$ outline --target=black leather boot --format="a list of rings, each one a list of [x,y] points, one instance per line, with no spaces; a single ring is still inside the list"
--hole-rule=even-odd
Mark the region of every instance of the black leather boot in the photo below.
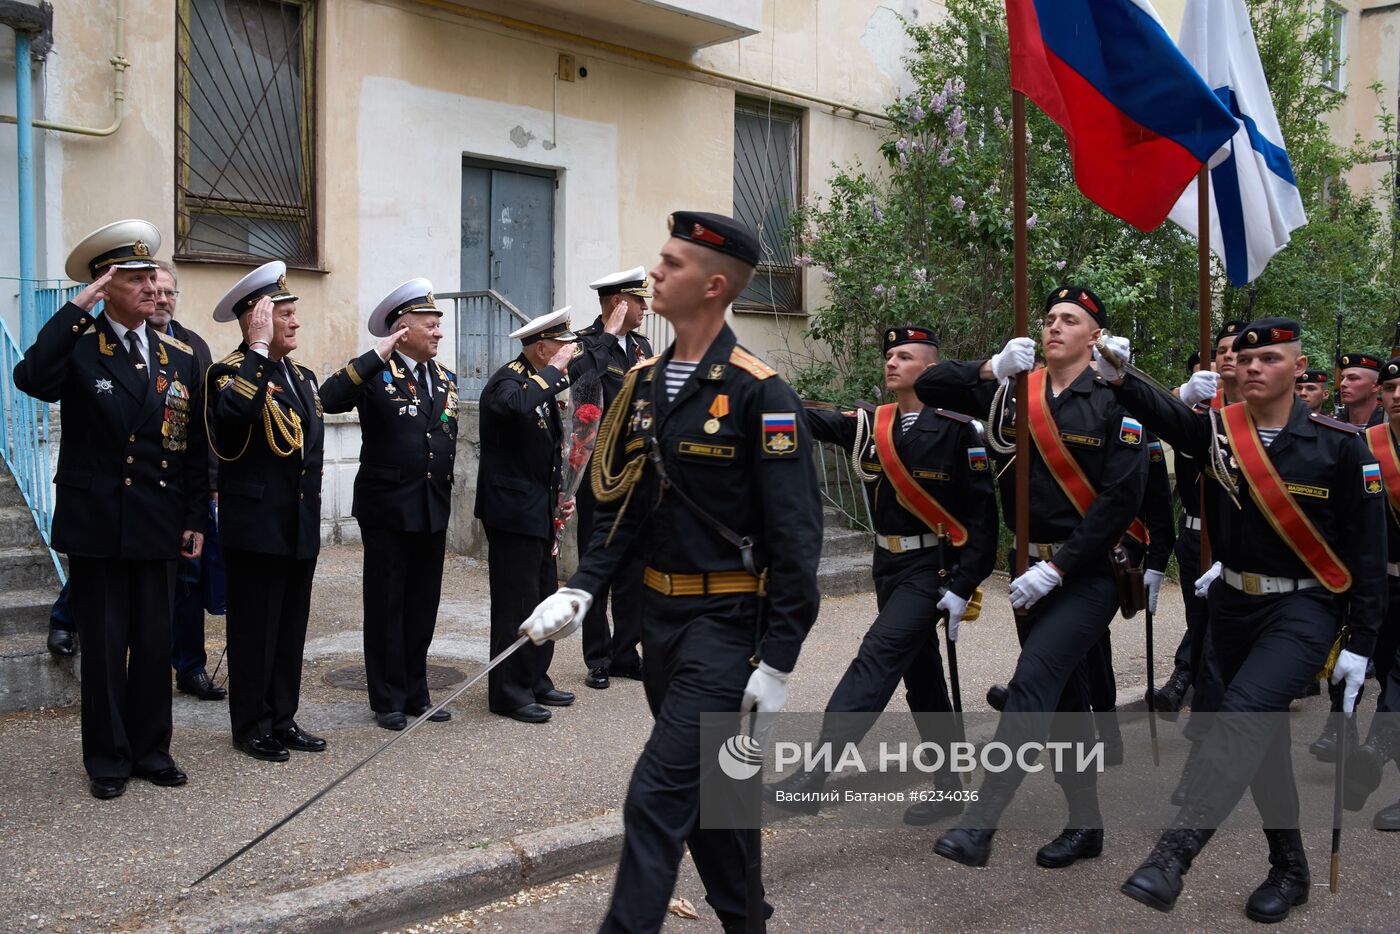
[[[1383,778],[1384,767],[1400,753],[1400,737],[1395,729],[1387,725],[1378,726],[1377,722],[1382,716],[1373,718],[1366,742],[1352,749],[1345,764],[1344,807],[1351,811],[1358,811],[1363,808],[1369,795],[1377,789]]]
[[[1183,766],[1182,775],[1170,798],[1170,804],[1180,807],[1187,803],[1188,788],[1201,746],[1201,742],[1197,741],[1191,744],[1186,761]]]
[[[764,786],[764,792],[767,802],[777,807],[790,812],[811,815],[817,814],[822,806],[820,795],[829,776],[828,772],[819,769],[797,773],[776,783],[769,783]]]
[[[1167,682],[1160,688],[1154,690],[1154,706],[1157,713],[1170,722],[1176,721],[1191,681],[1189,670],[1181,667],[1176,667]]]
[[[1309,747],[1309,752],[1316,757],[1325,762],[1335,762],[1336,738],[1336,716],[1329,716],[1320,735]]]
[[[1145,862],[1119,888],[1124,894],[1161,912],[1171,911],[1183,888],[1183,878],[1196,857],[1215,831],[1179,827],[1165,831]]]
[[[979,788],[980,798],[964,815],[961,825],[946,832],[939,838],[934,847],[935,854],[967,866],[982,867],[986,865],[990,857],[996,824],[1010,799],[1010,793],[991,784]]]
[[[1300,832],[1296,830],[1264,830],[1269,843],[1270,870],[1266,879],[1250,896],[1246,905],[1246,916],[1259,923],[1277,923],[1286,919],[1292,907],[1304,905],[1309,897],[1311,880]]]
[[[1399,801],[1377,812],[1373,819],[1373,826],[1376,830],[1389,832],[1400,831],[1400,801]]]
[[[1102,852],[1104,836],[1103,829],[1077,828],[1066,828],[1052,841],[1041,848],[1036,854],[1036,864],[1044,868],[1066,868],[1081,859],[1097,858]]]
[[[988,689],[986,696],[986,701],[989,706],[995,710],[999,711],[1003,711],[1008,695],[1008,687],[1001,685],[995,684]]]

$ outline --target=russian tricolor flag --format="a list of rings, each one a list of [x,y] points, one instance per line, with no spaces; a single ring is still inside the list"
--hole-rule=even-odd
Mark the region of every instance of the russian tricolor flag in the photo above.
[[[1087,198],[1143,231],[1157,228],[1200,168],[1234,135],[1239,125],[1174,43],[1148,0],[1006,0],[1011,53],[1012,87],[1028,96],[1063,129],[1072,155],[1077,185]]]

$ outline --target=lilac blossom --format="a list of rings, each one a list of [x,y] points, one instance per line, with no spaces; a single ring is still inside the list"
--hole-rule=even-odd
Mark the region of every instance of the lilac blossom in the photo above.
[[[1033,212],[1026,222],[1027,231],[1033,229],[1038,225],[1038,214]]]
[[[953,195],[950,199],[950,204],[954,213],[960,213],[965,206],[965,201],[963,197],[959,195]]]

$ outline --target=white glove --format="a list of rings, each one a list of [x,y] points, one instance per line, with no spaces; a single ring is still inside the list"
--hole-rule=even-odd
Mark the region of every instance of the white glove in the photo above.
[[[1148,569],[1144,573],[1144,582],[1147,600],[1147,611],[1156,615],[1159,595],[1165,572]]]
[[[1195,581],[1194,587],[1196,596],[1203,598],[1207,597],[1209,589],[1216,579],[1220,577],[1223,570],[1223,566],[1220,561],[1215,561],[1208,570]]]
[[[1198,370],[1185,382],[1179,387],[1178,392],[1180,398],[1189,408],[1210,400],[1214,399],[1217,393],[1219,374],[1210,370]]]
[[[948,617],[946,626],[949,643],[957,643],[961,619],[969,601],[961,597],[950,590],[947,590],[937,604],[938,609],[947,611]]]
[[[747,713],[756,709],[759,714],[779,713],[784,708],[787,697],[787,681],[790,673],[778,671],[765,662],[761,662],[751,675],[746,687],[741,707],[741,713]]]
[[[592,595],[580,589],[564,587],[544,599],[518,629],[518,634],[527,635],[536,645],[566,637],[576,631],[589,610],[593,599]]]
[[[1343,649],[1336,660],[1330,680],[1333,685],[1345,681],[1342,709],[1344,714],[1349,715],[1353,713],[1356,701],[1365,678],[1368,662],[1367,658]]]
[[[1009,340],[1001,351],[991,358],[990,365],[994,377],[1000,381],[1004,381],[1020,373],[1029,371],[1034,367],[1035,343],[1028,337],[1016,337]]]
[[[1040,561],[1033,565],[1023,574],[1011,582],[1010,587],[1011,602],[1014,609],[1028,609],[1063,582],[1063,578],[1059,571],[1049,561]]]
[[[1096,344],[1092,351],[1092,357],[1095,362],[1098,374],[1107,382],[1116,382],[1124,378],[1124,370],[1112,363],[1108,357],[1100,353],[1099,349]],[[1127,338],[1119,336],[1109,336],[1102,341],[1115,358],[1125,363],[1130,360],[1130,344]]]

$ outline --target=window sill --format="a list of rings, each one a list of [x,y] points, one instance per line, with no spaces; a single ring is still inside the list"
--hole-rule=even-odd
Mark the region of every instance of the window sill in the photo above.
[[[735,314],[760,315],[806,318],[810,314],[804,309],[776,309],[768,306],[750,305],[740,305],[736,304],[731,306],[732,310]]]
[[[220,255],[176,253],[173,257],[174,262],[181,263],[238,266],[254,269],[268,262],[273,262],[275,258],[240,257]],[[304,265],[287,261],[287,269],[322,274],[329,274],[330,270],[322,265]]]

